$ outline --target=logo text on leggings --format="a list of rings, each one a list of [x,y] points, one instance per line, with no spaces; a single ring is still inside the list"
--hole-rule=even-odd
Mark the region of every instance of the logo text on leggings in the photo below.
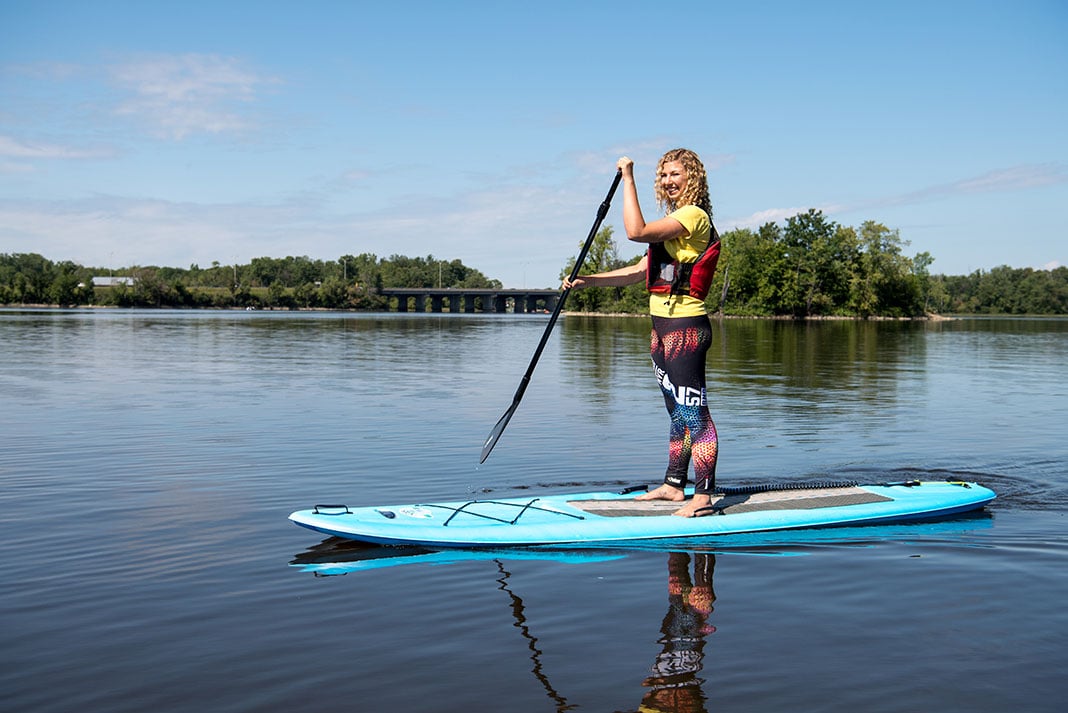
[[[673,394],[675,402],[683,406],[704,406],[706,403],[706,391],[703,387],[699,389],[685,386],[679,387],[674,386],[666,372],[659,367],[654,367],[656,372],[657,379],[663,389]]]

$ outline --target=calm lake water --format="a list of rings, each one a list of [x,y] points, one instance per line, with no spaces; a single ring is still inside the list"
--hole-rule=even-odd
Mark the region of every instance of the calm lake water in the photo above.
[[[1068,320],[972,319],[927,324],[729,320],[717,322],[709,366],[711,408],[721,436],[720,484],[834,478],[876,482],[908,478],[976,480],[1000,493],[984,514],[944,522],[693,543],[682,550],[658,547],[474,556],[339,544],[288,523],[288,513],[323,501],[367,505],[659,483],[666,461],[667,418],[647,360],[647,319],[566,317],[559,322],[518,411],[486,464],[477,465],[482,442],[508,405],[545,326],[545,316],[0,310],[0,546],[4,575],[0,598],[0,710],[41,712],[290,711],[322,707],[343,711],[1060,711],[1068,694],[1068,433]]]

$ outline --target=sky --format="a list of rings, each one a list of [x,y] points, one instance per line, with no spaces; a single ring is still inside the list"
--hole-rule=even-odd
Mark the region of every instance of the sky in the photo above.
[[[899,231],[907,256],[930,252],[933,273],[960,275],[1004,265],[1048,270],[1068,262],[1068,2],[1061,0],[843,2],[597,1],[482,2],[248,1],[0,0],[0,253],[34,253],[96,267],[245,264],[255,257],[306,256],[327,261],[364,253],[458,260],[513,288],[557,287],[562,270],[584,242],[623,154],[634,159],[644,217],[656,218],[652,176],[661,153],[680,146],[696,150],[707,167],[717,229],[754,228],[815,208],[840,225],[858,227],[869,219]],[[642,252],[625,238],[618,194],[607,217],[624,260]]]

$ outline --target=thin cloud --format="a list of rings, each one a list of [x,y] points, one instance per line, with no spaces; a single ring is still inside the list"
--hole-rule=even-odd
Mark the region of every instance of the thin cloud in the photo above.
[[[891,207],[899,207],[964,196],[1025,190],[1068,183],[1068,172],[1063,164],[1053,163],[1025,164],[997,170],[947,183],[929,186],[917,190],[839,207],[838,212],[849,213]]]
[[[884,204],[891,205],[913,204],[930,200],[963,195],[1021,190],[1059,184],[1068,182],[1068,174],[1064,166],[1054,163],[1026,164],[1013,167],[991,171],[981,175],[939,185],[935,185],[888,199]]]
[[[80,79],[85,75],[85,68],[81,65],[69,62],[47,61],[0,65],[0,76],[4,76],[16,78],[27,78],[40,81],[62,81]]]
[[[725,229],[756,229],[768,223],[778,223],[799,214],[808,212],[813,207],[796,207],[794,208],[774,208],[756,212],[742,218],[726,220]],[[831,212],[836,209],[833,205],[821,208],[814,208],[825,213]]]
[[[228,261],[239,255],[246,260],[254,256],[273,254],[271,241],[281,226],[293,226],[295,221],[285,207],[232,204],[209,205],[105,196],[69,201],[0,201],[0,243],[13,252],[37,252],[53,260],[68,259],[88,265],[104,265],[112,258],[119,264],[183,266],[194,262],[210,264],[213,260]]]
[[[78,149],[54,144],[25,142],[6,136],[0,136],[0,156],[12,158],[25,159],[85,159],[98,158],[111,155],[109,151]]]
[[[258,75],[244,68],[237,59],[214,55],[187,54],[175,56],[153,56],[110,67],[111,80],[134,95],[115,108],[115,114],[131,117],[145,123],[153,134],[176,141],[196,134],[243,133],[256,125],[244,107],[256,100],[262,87],[274,83],[273,79]]]
[[[938,184],[905,193],[849,204],[829,204],[822,206],[766,209],[741,218],[727,221],[726,225],[731,228],[756,228],[769,222],[777,223],[814,208],[828,214],[848,214],[875,210],[892,207],[901,207],[962,196],[1025,190],[1068,183],[1068,172],[1062,164],[1052,163],[1027,164],[1001,169],[943,184]]]

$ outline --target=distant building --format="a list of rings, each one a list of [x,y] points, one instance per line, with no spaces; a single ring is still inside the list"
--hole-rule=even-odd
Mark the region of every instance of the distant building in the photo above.
[[[111,287],[120,285],[131,286],[135,283],[135,278],[128,276],[93,276],[92,281],[93,287]]]

